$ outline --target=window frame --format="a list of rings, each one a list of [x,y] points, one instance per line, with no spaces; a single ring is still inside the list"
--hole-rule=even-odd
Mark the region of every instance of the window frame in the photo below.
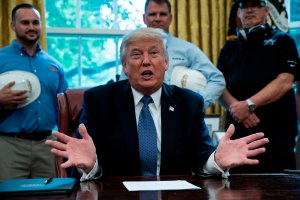
[[[78,77],[78,83],[73,83],[71,87],[81,87],[87,84],[83,81],[84,74],[82,72],[84,66],[82,60],[83,56],[82,47],[82,43],[83,39],[90,38],[100,38],[98,39],[106,38],[110,38],[115,41],[115,47],[113,47],[115,50],[115,68],[114,80],[118,80],[119,76],[121,72],[121,64],[119,54],[119,47],[122,38],[128,31],[132,31],[129,29],[127,30],[115,29],[117,21],[115,19],[113,23],[112,29],[87,28],[81,28],[81,18],[80,14],[81,10],[81,0],[76,0],[76,18],[75,27],[73,28],[55,27],[57,28],[50,27],[46,27],[46,34],[47,38],[56,37],[74,37],[78,39],[77,48],[77,52],[75,52],[78,56],[77,60],[78,66],[77,65],[78,71],[77,75]],[[116,13],[118,2],[118,0],[112,0],[113,10],[114,14],[117,15]],[[99,81],[101,82],[110,81],[112,80],[104,80]],[[140,11],[143,12],[143,10]]]
[[[47,28],[46,32],[47,36],[48,37],[55,36],[76,37],[78,38],[78,53],[77,51],[78,57],[78,82],[76,87],[81,87],[85,85],[82,80],[83,75],[82,71],[83,67],[82,60],[82,46],[81,42],[83,37],[97,38],[110,37],[114,37],[115,42],[116,46],[115,45],[116,53],[115,59],[116,63],[115,68],[116,72],[115,76],[117,80],[118,72],[121,71],[120,66],[119,50],[118,49],[119,43],[121,39],[129,30],[123,30],[99,29],[77,28]]]

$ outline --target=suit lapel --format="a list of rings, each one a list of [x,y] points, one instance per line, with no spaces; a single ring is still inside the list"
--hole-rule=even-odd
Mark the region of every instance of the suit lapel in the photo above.
[[[116,119],[120,121],[121,127],[120,134],[122,134],[125,141],[126,141],[128,149],[129,150],[128,155],[131,155],[138,156],[138,143],[137,128],[136,123],[135,110],[133,96],[130,85],[126,84],[118,94],[118,98],[115,103],[117,107],[117,111],[120,113],[116,113]]]
[[[162,88],[161,105],[161,125],[162,130],[161,135],[162,135],[161,144],[161,161],[163,161],[165,156],[169,158],[168,154],[172,152],[169,151],[174,147],[175,143],[175,138],[174,136],[178,129],[176,125],[178,122],[179,118],[179,109],[178,105],[174,100],[172,96],[173,92],[170,88],[165,85],[164,84]]]

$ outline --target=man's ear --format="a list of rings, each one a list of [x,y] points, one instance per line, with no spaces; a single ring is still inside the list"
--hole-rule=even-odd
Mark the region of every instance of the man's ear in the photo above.
[[[127,75],[128,69],[125,61],[123,59],[122,62],[122,67],[125,74]]]
[[[173,15],[171,13],[170,15],[170,24],[171,24],[173,19]]]
[[[168,69],[169,62],[168,58],[165,58],[165,71],[169,70]]]
[[[10,23],[11,30],[12,29],[14,32],[15,30],[15,25],[13,21]]]
[[[143,15],[143,20],[144,24],[146,24],[145,19],[146,21],[146,17],[144,13]]]
[[[265,17],[267,18],[269,14],[270,10],[270,7],[266,6],[264,7],[266,12],[266,16]]]

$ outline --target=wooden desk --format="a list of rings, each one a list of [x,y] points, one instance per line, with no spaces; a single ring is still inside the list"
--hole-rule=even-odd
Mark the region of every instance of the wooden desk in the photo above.
[[[92,181],[78,184],[74,192],[69,196],[33,196],[9,198],[9,199],[26,200],[94,200],[98,199],[119,200],[125,200],[129,199],[140,200],[164,200],[168,199],[177,200],[191,200],[195,199],[199,200],[208,199],[226,199],[230,200],[235,199],[239,200],[243,199],[258,200],[272,199],[273,200],[279,199],[283,200],[294,199],[300,199],[300,175],[284,174],[237,174],[231,176],[228,180],[217,178],[204,178],[184,176],[166,176],[160,177],[160,180],[185,180],[202,188],[199,190],[188,190],[166,191],[134,192],[129,192],[122,183],[124,181],[136,181],[157,180],[156,178],[142,177],[108,177],[104,178],[99,181]]]

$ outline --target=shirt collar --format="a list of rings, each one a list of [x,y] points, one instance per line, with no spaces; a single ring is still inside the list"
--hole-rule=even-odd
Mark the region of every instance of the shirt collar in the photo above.
[[[160,101],[162,89],[161,87],[160,89],[150,95],[153,100],[154,104],[157,110],[158,107],[159,109],[160,104]],[[137,105],[140,101],[144,95],[136,90],[132,87],[131,87],[133,95],[134,101],[134,105],[137,106]]]
[[[13,46],[17,48],[21,53],[26,53],[26,48],[20,44],[17,40],[13,40],[12,45]],[[37,43],[36,53],[40,52],[41,50],[41,46],[38,44]]]

